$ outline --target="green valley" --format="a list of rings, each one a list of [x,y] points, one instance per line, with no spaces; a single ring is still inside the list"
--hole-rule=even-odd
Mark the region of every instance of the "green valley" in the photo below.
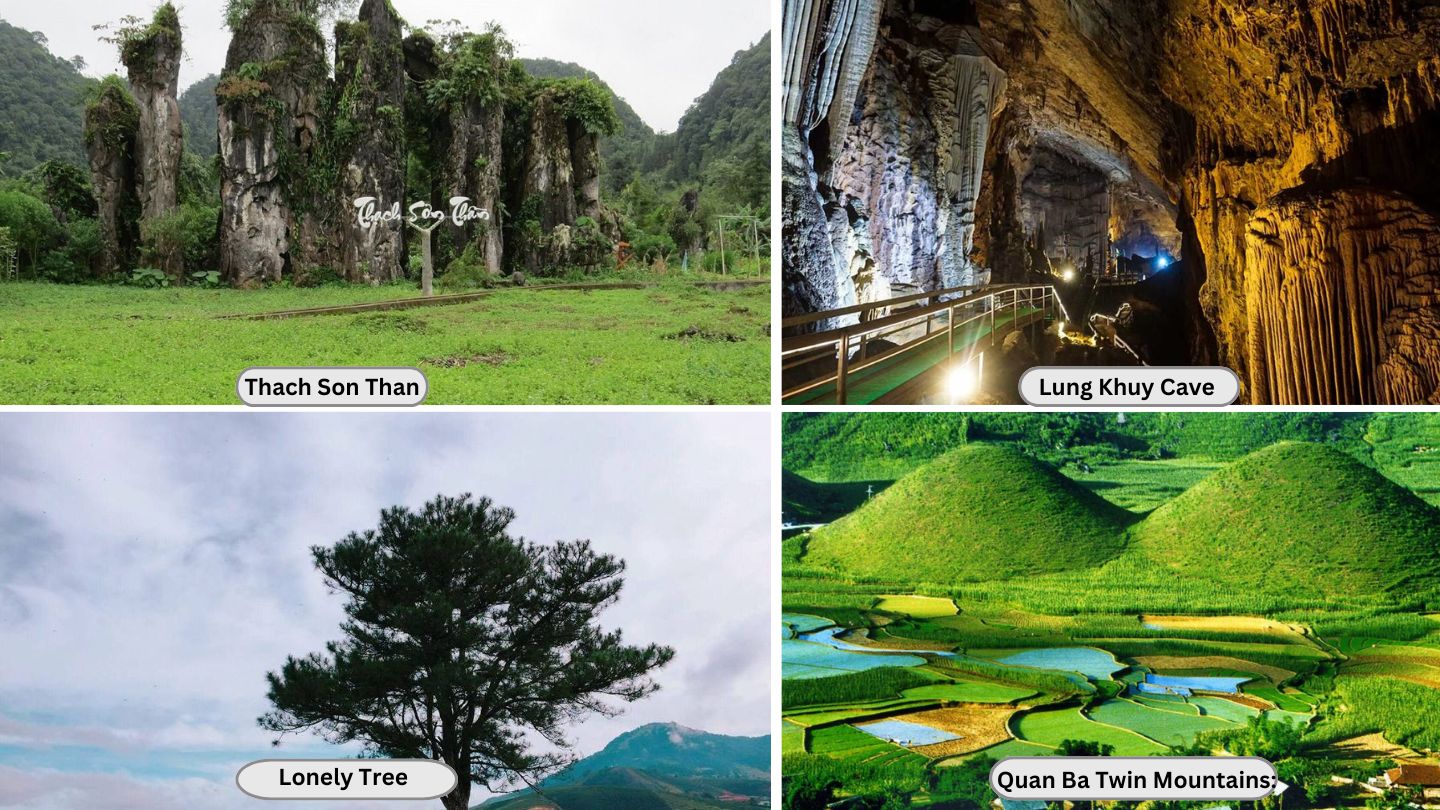
[[[995,798],[985,781],[993,759],[1024,755],[1257,755],[1272,760],[1291,789],[1271,807],[1398,806],[1421,799],[1383,774],[1429,773],[1440,747],[1440,416],[1425,414],[952,414],[787,414],[783,423],[783,502],[787,515],[808,517],[807,526],[784,541],[782,644],[783,770],[787,805],[982,807]]]

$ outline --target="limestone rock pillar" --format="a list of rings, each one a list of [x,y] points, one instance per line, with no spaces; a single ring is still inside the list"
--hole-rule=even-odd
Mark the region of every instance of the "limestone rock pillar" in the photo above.
[[[396,281],[404,276],[406,262],[404,225],[400,222],[377,223],[370,227],[361,227],[355,213],[354,200],[372,196],[382,211],[397,203],[405,210],[409,201],[405,200],[405,81],[401,23],[388,0],[364,0],[356,22],[336,24],[335,122],[331,129],[339,185],[336,206],[336,234],[340,272],[348,281],[378,283]]]
[[[148,28],[122,43],[121,54],[139,110],[139,120],[136,141],[137,186],[141,204],[141,217],[149,220],[172,212],[177,206],[179,168],[183,149],[183,133],[178,103],[179,66],[182,53],[182,39],[178,15],[173,5],[168,2],[158,8]]]

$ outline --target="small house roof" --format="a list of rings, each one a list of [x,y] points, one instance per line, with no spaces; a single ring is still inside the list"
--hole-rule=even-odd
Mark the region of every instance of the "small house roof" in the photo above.
[[[1385,772],[1390,784],[1427,787],[1440,786],[1440,766],[1420,764],[1402,764]]]

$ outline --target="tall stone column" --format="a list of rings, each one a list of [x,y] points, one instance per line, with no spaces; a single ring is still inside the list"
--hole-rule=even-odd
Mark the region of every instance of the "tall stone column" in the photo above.
[[[142,32],[125,40],[121,47],[121,55],[139,110],[139,120],[136,144],[137,185],[143,219],[152,219],[172,212],[177,206],[178,179],[183,145],[183,132],[177,98],[182,39],[178,15],[173,5],[166,3],[158,8],[150,25]]]
[[[220,263],[222,276],[236,287],[277,282],[299,257],[299,252],[316,236],[314,185],[333,182],[333,178],[309,178],[319,131],[318,98],[327,80],[323,39],[314,25],[292,10],[284,0],[257,0],[235,31],[217,90],[221,183]]]
[[[398,203],[404,210],[406,148],[404,127],[405,81],[401,23],[387,0],[364,0],[356,22],[336,24],[335,126],[331,126],[339,186],[336,229],[341,272],[348,281],[382,283],[401,279],[405,273],[404,225],[398,222],[379,223],[362,228],[354,212],[353,200],[373,196],[382,210]]]
[[[84,124],[85,145],[96,200],[103,247],[98,275],[103,279],[130,268],[137,241],[134,149],[139,117],[138,106],[118,76],[110,76],[101,83],[99,93],[86,105]]]
[[[992,120],[1002,106],[1006,80],[1005,75],[980,49],[972,35],[963,39],[961,52],[954,57],[956,77],[955,111],[957,122],[949,146],[949,165],[945,177],[946,202],[940,206],[938,231],[941,238],[937,258],[942,287],[971,286],[988,282],[988,272],[979,270],[970,260],[976,224],[976,207],[980,193],[987,145]]]

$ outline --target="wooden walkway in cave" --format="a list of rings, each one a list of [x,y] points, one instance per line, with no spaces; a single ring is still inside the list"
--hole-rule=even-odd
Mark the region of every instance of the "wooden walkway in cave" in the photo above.
[[[787,318],[781,323],[786,335],[782,340],[782,402],[788,405],[863,404],[916,404],[941,386],[947,363],[958,356],[966,362],[1010,333],[1063,316],[1063,308],[1052,285],[989,285],[978,287],[957,287]],[[852,317],[857,322],[819,332],[790,334],[797,330]]]

